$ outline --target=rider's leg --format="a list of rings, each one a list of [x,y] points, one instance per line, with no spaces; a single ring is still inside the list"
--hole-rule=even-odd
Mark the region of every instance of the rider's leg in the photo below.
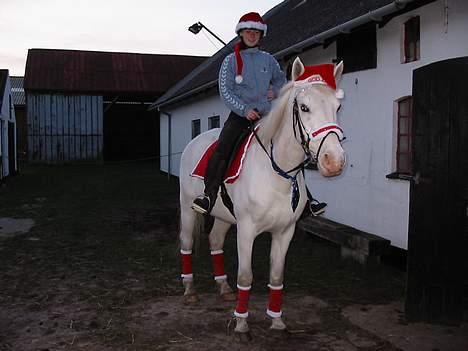
[[[231,112],[221,131],[220,135],[218,139],[218,144],[216,149],[208,163],[205,178],[205,188],[204,195],[195,199],[192,207],[195,210],[202,213],[209,213],[214,205],[221,182],[222,183],[228,164],[232,152],[239,138],[250,126],[250,122],[245,118],[237,115]]]

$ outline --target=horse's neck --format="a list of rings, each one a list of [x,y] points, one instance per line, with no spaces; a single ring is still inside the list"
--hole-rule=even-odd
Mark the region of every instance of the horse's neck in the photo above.
[[[276,163],[285,171],[294,168],[304,160],[304,153],[298,141],[294,135],[292,115],[292,109],[288,107],[284,111],[285,114],[277,131],[272,139],[273,147],[273,157]]]

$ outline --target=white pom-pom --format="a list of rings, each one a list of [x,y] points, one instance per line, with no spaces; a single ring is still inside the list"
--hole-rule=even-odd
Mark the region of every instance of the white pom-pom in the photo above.
[[[344,97],[344,91],[341,89],[337,89],[335,93],[336,98],[339,99],[343,99]]]
[[[243,79],[242,75],[238,75],[235,77],[235,81],[237,84],[241,84],[243,80]]]

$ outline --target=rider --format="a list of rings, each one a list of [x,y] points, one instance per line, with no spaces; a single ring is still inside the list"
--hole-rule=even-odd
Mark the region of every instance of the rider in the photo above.
[[[215,204],[219,187],[223,180],[231,154],[238,140],[249,128],[251,124],[269,112],[271,108],[271,101],[278,96],[279,91],[286,82],[286,78],[277,61],[271,54],[259,50],[258,46],[261,38],[265,36],[267,31],[267,26],[260,15],[254,11],[241,16],[235,30],[240,40],[235,46],[234,51],[224,59],[220,69],[218,82],[221,99],[231,111],[220,133],[216,150],[213,154],[208,163],[204,180],[205,184],[204,194],[196,198],[191,207],[196,211],[203,214],[209,213]],[[323,212],[326,204],[312,201],[310,208],[313,214],[319,214]]]

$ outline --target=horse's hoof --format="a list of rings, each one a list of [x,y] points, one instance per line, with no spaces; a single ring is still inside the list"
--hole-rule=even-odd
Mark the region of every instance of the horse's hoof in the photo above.
[[[235,335],[237,340],[241,343],[248,343],[252,341],[252,337],[250,331],[244,332],[237,332],[236,330]]]
[[[221,297],[224,302],[232,302],[237,300],[237,297],[235,293],[233,292],[228,292],[223,294],[222,293]]]
[[[199,302],[199,298],[197,294],[187,294],[189,295],[184,295],[184,304],[194,304]]]

